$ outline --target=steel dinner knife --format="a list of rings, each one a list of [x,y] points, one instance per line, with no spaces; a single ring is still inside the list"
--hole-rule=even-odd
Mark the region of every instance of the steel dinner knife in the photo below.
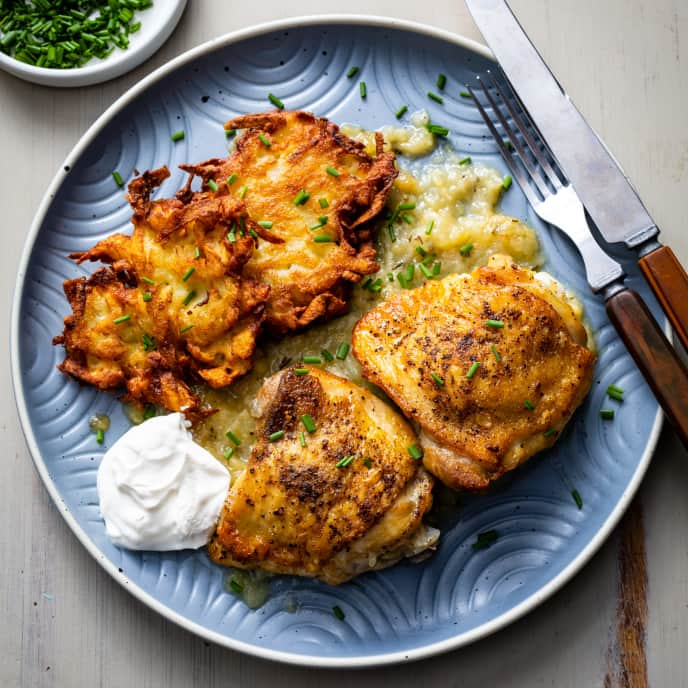
[[[654,292],[684,347],[688,350],[688,276],[671,249],[658,241],[659,230],[623,171],[609,151],[580,113],[544,62],[504,0],[465,0],[476,23],[507,77],[564,171],[603,238],[609,243],[623,242],[628,248],[637,251],[641,270]]]
[[[640,252],[641,266],[682,339],[688,346],[688,278],[671,251],[656,240],[659,231],[619,166],[559,85],[525,34],[504,0],[466,0],[468,7],[520,101],[543,139],[601,233],[610,243],[622,241]],[[624,285],[623,275],[603,269],[609,257],[597,250],[599,258],[583,255],[591,288],[603,296],[608,315],[685,446],[688,448],[688,370],[639,295]]]

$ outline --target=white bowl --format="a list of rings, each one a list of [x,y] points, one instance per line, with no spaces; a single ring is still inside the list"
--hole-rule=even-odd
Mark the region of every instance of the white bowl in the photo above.
[[[187,0],[154,0],[153,6],[137,14],[135,19],[141,22],[141,30],[129,36],[130,44],[126,50],[116,49],[104,60],[95,58],[82,67],[65,69],[38,67],[24,63],[0,52],[0,68],[20,78],[37,84],[60,87],[81,87],[103,82],[119,76],[136,67],[156,52],[168,38],[176,26],[184,10]]]

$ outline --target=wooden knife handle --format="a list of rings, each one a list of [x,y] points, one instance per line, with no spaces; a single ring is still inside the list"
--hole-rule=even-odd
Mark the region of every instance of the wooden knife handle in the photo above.
[[[624,289],[609,298],[606,303],[607,313],[646,380],[652,389],[664,412],[686,448],[688,448],[688,370],[678,357],[675,351],[640,296],[635,291]]]
[[[646,255],[639,260],[639,266],[658,299],[663,309],[669,318],[684,347],[688,350],[688,276],[671,249],[665,245]]]

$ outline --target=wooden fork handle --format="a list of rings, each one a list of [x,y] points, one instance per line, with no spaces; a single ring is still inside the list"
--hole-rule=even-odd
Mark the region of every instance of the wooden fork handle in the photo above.
[[[607,313],[646,380],[652,389],[666,416],[676,431],[685,447],[688,448],[688,370],[678,357],[671,344],[641,298],[635,291],[624,289],[611,296],[606,302]]]
[[[684,347],[688,350],[688,276],[671,249],[666,246],[662,246],[642,257],[639,261],[639,266],[654,292]]]

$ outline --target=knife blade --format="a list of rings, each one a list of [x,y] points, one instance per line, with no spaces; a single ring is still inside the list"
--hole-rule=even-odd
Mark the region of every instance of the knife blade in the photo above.
[[[657,240],[659,230],[627,177],[610,152],[583,117],[543,60],[504,0],[465,0],[477,25],[508,79],[554,155],[560,168],[564,171],[603,238],[610,243],[622,242],[639,253],[641,269],[684,345],[688,350],[688,276],[671,250]]]

